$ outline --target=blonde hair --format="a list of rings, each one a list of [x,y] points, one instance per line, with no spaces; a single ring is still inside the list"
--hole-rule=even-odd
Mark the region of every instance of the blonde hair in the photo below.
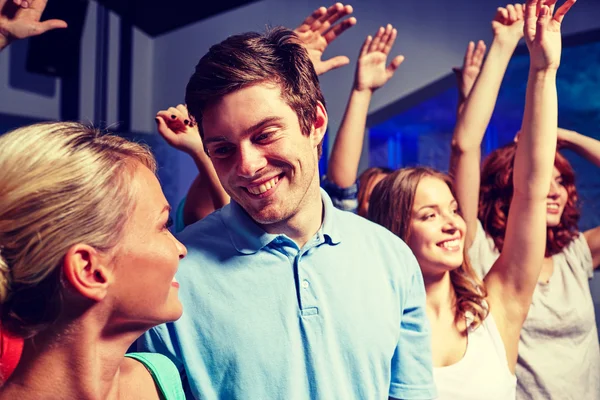
[[[17,129],[0,137],[0,250],[0,320],[3,327],[22,337],[30,337],[43,330],[56,321],[62,311],[62,295],[61,262],[70,247],[78,243],[85,243],[101,251],[110,251],[120,239],[128,215],[134,208],[132,180],[136,168],[140,164],[156,172],[156,162],[148,148],[114,135],[102,134],[97,130],[75,122],[38,123]]]
[[[371,195],[368,216],[370,220],[385,227],[408,243],[411,234],[410,230],[413,212],[414,200],[419,182],[426,176],[437,178],[446,183],[455,197],[452,180],[448,175],[428,167],[414,167],[401,169],[391,173],[376,186]],[[469,328],[474,329],[486,318],[488,310],[485,300],[487,295],[484,285],[472,269],[465,249],[462,265],[450,272],[450,279],[456,294],[456,321],[468,315],[474,317]]]

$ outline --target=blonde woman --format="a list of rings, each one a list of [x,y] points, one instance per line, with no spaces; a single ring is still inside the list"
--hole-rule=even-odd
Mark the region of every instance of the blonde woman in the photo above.
[[[136,338],[152,326],[179,318],[183,310],[178,298],[178,284],[174,279],[179,260],[186,255],[186,248],[174,238],[168,229],[170,210],[155,174],[155,160],[147,148],[115,136],[105,135],[77,123],[42,123],[14,130],[0,137],[0,317],[2,328],[25,339],[22,357],[15,371],[0,390],[0,399],[113,399],[122,398],[149,399],[184,399],[179,376],[173,364],[163,356],[138,354],[125,357],[126,351]]]
[[[440,399],[474,400],[479,399],[514,399],[516,395],[515,371],[520,331],[527,314],[544,256],[545,242],[546,195],[551,181],[557,138],[557,109],[556,74],[561,52],[560,23],[575,0],[569,0],[553,15],[554,3],[542,4],[540,0],[529,0],[524,9],[521,5],[509,6],[509,19],[503,23],[514,24],[525,19],[524,30],[531,59],[522,132],[515,160],[514,194],[509,214],[506,239],[502,253],[482,283],[478,280],[465,255],[466,224],[460,213],[451,178],[430,168],[411,168],[394,172],[376,186],[370,200],[368,218],[386,227],[406,241],[418,260],[423,274],[427,297],[427,313],[432,326],[434,377]],[[507,10],[500,9],[499,17]]]

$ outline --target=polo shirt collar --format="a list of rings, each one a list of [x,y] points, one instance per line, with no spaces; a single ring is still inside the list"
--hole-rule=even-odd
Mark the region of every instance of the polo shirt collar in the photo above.
[[[243,254],[254,254],[269,244],[280,235],[267,233],[255,222],[237,202],[231,200],[230,204],[222,208],[223,221],[227,229],[232,242],[237,251]],[[333,205],[332,201],[322,188],[321,193],[324,210],[324,216],[322,225],[318,232],[323,235],[324,239],[330,244],[336,244],[340,243],[340,238],[339,231],[335,222],[335,214],[337,211]]]

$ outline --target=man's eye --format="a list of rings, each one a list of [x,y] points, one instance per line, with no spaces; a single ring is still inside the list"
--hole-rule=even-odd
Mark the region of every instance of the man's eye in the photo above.
[[[231,151],[231,147],[229,146],[221,146],[223,147],[218,147],[214,149],[213,153],[216,155],[226,155]]]
[[[268,133],[263,133],[255,137],[254,140],[256,142],[264,141],[264,140],[268,139],[271,134],[270,132]]]

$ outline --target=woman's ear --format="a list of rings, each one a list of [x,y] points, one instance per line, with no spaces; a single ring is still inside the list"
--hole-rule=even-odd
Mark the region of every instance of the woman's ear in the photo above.
[[[89,245],[81,244],[76,244],[69,249],[63,260],[63,270],[66,280],[71,284],[72,288],[83,296],[96,301],[101,301],[106,297],[112,278],[112,271],[105,262],[106,257],[102,255],[95,249]]]

